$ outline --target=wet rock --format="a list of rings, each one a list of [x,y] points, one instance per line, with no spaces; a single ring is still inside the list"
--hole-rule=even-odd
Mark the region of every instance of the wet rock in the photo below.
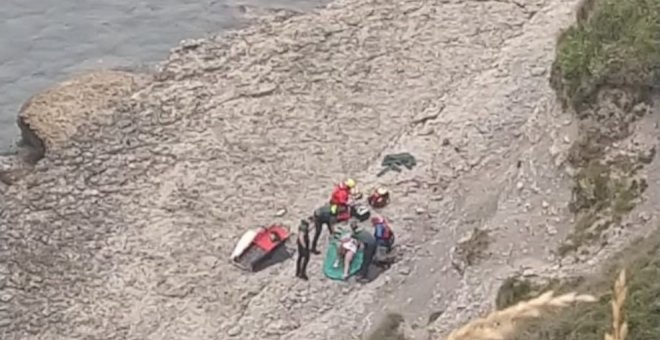
[[[32,167],[22,159],[17,155],[0,156],[0,183],[6,185],[10,185],[14,183],[25,176],[31,171]]]

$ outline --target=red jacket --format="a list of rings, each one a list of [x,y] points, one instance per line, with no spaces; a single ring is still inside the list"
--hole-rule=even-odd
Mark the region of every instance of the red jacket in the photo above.
[[[342,184],[340,184],[334,187],[331,197],[330,202],[332,204],[333,204],[341,206],[345,206],[348,204],[350,196],[350,188]]]

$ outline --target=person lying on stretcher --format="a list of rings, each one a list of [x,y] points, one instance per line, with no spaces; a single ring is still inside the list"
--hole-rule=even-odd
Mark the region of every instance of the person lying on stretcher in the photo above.
[[[337,258],[332,266],[336,269],[339,265],[339,261],[343,258],[343,279],[345,280],[349,277],[349,273],[352,261],[360,246],[360,244],[357,240],[352,237],[350,233],[346,233],[341,236],[338,243],[337,250]]]

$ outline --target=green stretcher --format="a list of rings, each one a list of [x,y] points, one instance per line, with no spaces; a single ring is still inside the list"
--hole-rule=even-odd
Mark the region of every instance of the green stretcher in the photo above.
[[[336,268],[333,267],[334,263],[337,258],[337,246],[338,240],[333,238],[329,244],[325,260],[324,259],[323,268],[324,273],[329,279],[336,280],[343,280],[343,261],[340,261],[339,266]],[[354,257],[351,263],[351,267],[349,270],[349,277],[356,274],[360,269],[363,262],[363,256],[364,256],[362,247],[360,247]]]

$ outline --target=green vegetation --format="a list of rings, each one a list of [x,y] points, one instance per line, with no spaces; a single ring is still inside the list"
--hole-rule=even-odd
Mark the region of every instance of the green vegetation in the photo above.
[[[647,186],[646,181],[641,178],[637,178],[637,171],[641,165],[635,166],[635,162],[628,159],[620,159],[615,162],[604,163],[598,160],[593,161],[580,169],[575,177],[575,184],[573,188],[573,198],[570,206],[572,211],[578,215],[573,231],[568,237],[566,242],[559,248],[558,253],[562,256],[572,251],[577,250],[579,246],[595,242],[600,239],[601,233],[606,230],[612,225],[620,223],[623,217],[633,209]]]
[[[600,88],[604,86],[644,92],[653,81],[660,58],[659,32],[660,22],[660,0],[591,0],[582,2],[582,7],[578,14],[577,23],[562,34],[558,42],[557,53],[551,76],[551,82],[565,106],[580,111],[589,106]]]
[[[625,268],[629,275],[628,288],[628,300],[625,307],[628,319],[629,333],[627,340],[660,340],[660,230],[649,237],[636,242],[625,251],[613,257],[613,264],[600,273],[590,277],[583,278],[578,281],[564,282],[553,281],[549,284],[560,291],[575,291],[592,294],[598,298],[598,303],[578,305],[572,308],[563,310],[562,313],[526,324],[512,340],[601,340],[611,325],[611,317],[612,283],[621,269]],[[518,300],[523,300],[536,295],[540,292],[531,292],[535,284],[518,282],[516,288]],[[503,285],[498,296],[511,296],[512,282],[519,280],[514,278]],[[518,302],[511,300],[508,304]]]
[[[629,135],[629,125],[642,115],[635,109],[638,104],[647,101],[651,85],[660,78],[660,0],[585,0],[578,12],[577,24],[565,31],[560,37],[550,81],[565,109],[575,112],[579,120],[580,135],[569,156],[569,163],[575,170],[575,182],[571,207],[577,218],[573,232],[559,250],[562,255],[579,249],[581,245],[597,242],[602,232],[613,225],[619,224],[624,216],[633,209],[646,186],[646,182],[638,176],[638,170],[650,162],[649,156],[616,156],[607,151],[607,147]],[[516,277],[506,280],[498,293],[496,305],[501,309],[536,296],[548,289],[589,293],[599,298],[596,304],[581,304],[550,317],[526,323],[512,340],[601,340],[612,327],[612,283],[621,269],[625,268],[629,274],[628,289],[628,300],[624,306],[629,329],[628,340],[643,340],[660,339],[660,229],[653,235],[635,243],[627,250],[613,257],[611,263],[603,272],[569,281],[545,280],[527,280]]]
[[[514,305],[519,302],[528,300],[539,296],[547,291],[552,290],[560,294],[566,293],[572,291],[576,285],[582,284],[585,278],[579,277],[561,280],[550,278],[544,278],[528,279],[515,276],[507,279],[500,287],[497,294],[495,304],[497,310],[502,310]]]
[[[627,157],[607,160],[606,147],[630,134],[628,125],[641,115],[641,111],[636,110],[637,104],[647,101],[650,87],[657,79],[660,62],[660,0],[584,0],[578,12],[576,24],[563,32],[559,39],[550,81],[564,107],[575,112],[580,121],[580,135],[569,156],[569,162],[576,170],[572,207],[577,221],[573,232],[559,250],[560,256],[576,250],[582,245],[598,241],[603,231],[620,222],[623,216],[633,209],[645,187],[645,182],[636,176],[641,164],[650,161],[636,157]]]

